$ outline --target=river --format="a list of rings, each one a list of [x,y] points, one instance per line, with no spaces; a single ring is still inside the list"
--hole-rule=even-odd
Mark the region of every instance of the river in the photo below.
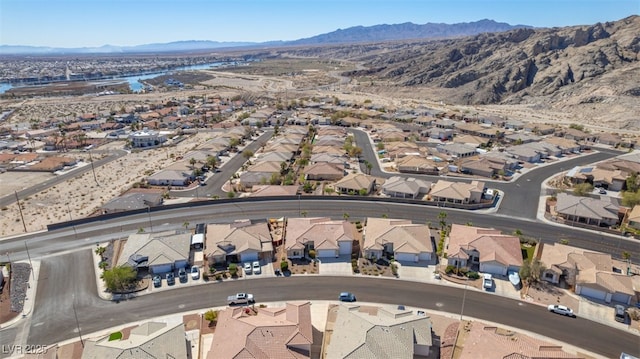
[[[149,79],[164,75],[182,71],[210,69],[228,65],[236,65],[240,63],[233,61],[235,62],[218,62],[203,64],[177,67],[170,70],[160,71],[148,74],[128,76],[118,76],[100,79],[90,80],[92,81],[111,80],[116,79],[126,81],[133,92],[139,92],[144,89],[144,84],[140,82]],[[24,86],[14,86],[9,83],[0,83],[0,95],[13,88],[18,88]]]

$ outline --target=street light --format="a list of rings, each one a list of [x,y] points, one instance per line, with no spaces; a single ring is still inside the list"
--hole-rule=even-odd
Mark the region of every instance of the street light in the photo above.
[[[147,206],[148,212],[147,210],[149,223],[150,229],[150,231],[153,232],[153,228],[152,223],[150,212],[150,207],[148,204]]]
[[[30,256],[30,254],[27,245],[27,240],[25,239],[24,243],[26,252],[27,254],[30,265],[32,277],[35,282],[35,277],[34,270]]]

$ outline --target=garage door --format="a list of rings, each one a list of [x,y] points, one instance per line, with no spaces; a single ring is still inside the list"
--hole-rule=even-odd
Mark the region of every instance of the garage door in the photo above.
[[[586,287],[579,287],[581,288],[580,293],[580,295],[587,297],[593,298],[599,300],[605,300],[606,298],[606,292]]]
[[[318,254],[317,252],[318,257],[322,258],[335,257],[336,255],[336,251],[331,249],[330,250],[326,249],[324,250],[318,250]]]
[[[250,253],[243,253],[241,256],[240,260],[243,262],[254,261],[258,260],[258,253],[256,252]]]
[[[622,293],[616,293],[612,295],[612,301],[628,304],[630,304],[631,295],[630,297],[629,295]]]
[[[397,253],[395,254],[396,260],[397,260],[401,262],[416,262],[417,260],[417,255],[408,253]]]
[[[350,242],[340,242],[339,245],[339,254],[344,255],[351,255],[352,251],[352,247]]]
[[[506,275],[506,269],[504,266],[493,264],[481,264],[480,267],[480,272],[487,273],[489,273],[497,275]]]
[[[161,265],[151,266],[150,268],[151,272],[155,274],[162,273],[166,273],[172,271],[172,267],[171,264],[167,264],[165,265]]]

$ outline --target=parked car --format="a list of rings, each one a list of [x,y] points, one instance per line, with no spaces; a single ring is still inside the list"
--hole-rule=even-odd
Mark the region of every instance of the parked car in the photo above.
[[[245,262],[243,267],[244,269],[244,273],[247,274],[251,274],[252,272],[252,267],[250,262]]]
[[[345,302],[354,302],[356,301],[356,297],[353,293],[347,292],[341,292],[339,296],[339,300]]]
[[[625,323],[626,321],[626,309],[623,305],[619,305],[619,304],[614,306],[614,319],[618,322]]]
[[[187,274],[185,268],[180,268],[178,273],[179,279],[181,283],[186,283],[188,280]]]
[[[604,188],[600,188],[599,193],[599,194],[606,195],[607,193],[607,192]]]
[[[153,277],[153,284],[155,288],[157,288],[161,287],[162,283],[162,279],[160,275],[156,275],[154,276]]]
[[[563,305],[549,305],[548,308],[549,311],[554,313],[572,317],[576,317],[572,309],[567,307]]]
[[[260,274],[261,272],[261,267],[259,261],[254,261],[252,265],[252,270],[254,274]]]
[[[198,280],[200,276],[200,273],[198,267],[194,266],[192,266],[190,271],[192,279],[193,280]]]
[[[170,286],[175,284],[175,276],[173,272],[170,272],[169,274],[168,272],[166,276],[167,284],[170,285]]]
[[[488,273],[485,273],[483,276],[483,287],[485,290],[489,290],[493,288],[493,282],[492,275]]]

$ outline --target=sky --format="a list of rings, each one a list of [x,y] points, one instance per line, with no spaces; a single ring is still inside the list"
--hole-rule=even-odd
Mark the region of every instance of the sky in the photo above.
[[[300,39],[351,27],[412,22],[417,24],[434,23],[451,24],[489,19],[514,25],[519,24],[541,27],[584,25],[617,20],[640,13],[640,0],[225,0],[0,0],[0,45],[44,46],[70,48],[77,47],[95,47],[105,45],[127,46],[187,40],[206,40],[226,42],[258,42]]]

